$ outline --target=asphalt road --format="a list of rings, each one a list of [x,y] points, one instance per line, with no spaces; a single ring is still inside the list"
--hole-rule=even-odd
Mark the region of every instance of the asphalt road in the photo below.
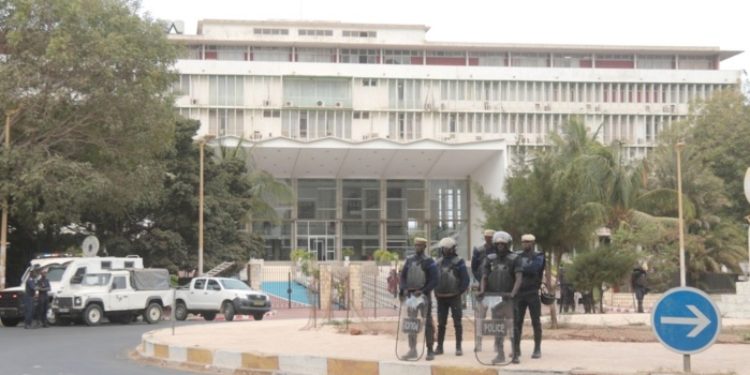
[[[170,322],[164,321],[155,325],[137,322],[128,325],[116,324],[105,324],[95,327],[77,326],[41,328],[30,330],[23,329],[23,324],[13,328],[0,327],[0,375],[92,375],[96,374],[119,375],[142,374],[146,375],[187,374],[191,373],[143,365],[129,359],[128,353],[137,346],[143,333],[151,330],[170,327]]]

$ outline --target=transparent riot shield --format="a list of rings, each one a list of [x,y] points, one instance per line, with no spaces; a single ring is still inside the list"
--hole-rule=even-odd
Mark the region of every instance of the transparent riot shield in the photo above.
[[[505,365],[509,364],[512,358],[513,303],[512,300],[507,300],[498,295],[486,295],[477,303],[484,308],[485,316],[475,318],[475,356],[478,362],[484,365],[493,366]]]
[[[399,360],[410,361],[417,361],[423,356],[425,349],[425,320],[427,304],[424,295],[417,296],[410,295],[400,304],[396,346],[396,355]]]

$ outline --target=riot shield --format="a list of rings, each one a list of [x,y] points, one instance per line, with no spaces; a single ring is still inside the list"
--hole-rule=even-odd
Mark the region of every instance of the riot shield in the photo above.
[[[410,361],[417,361],[423,356],[425,349],[425,319],[427,304],[424,295],[417,296],[410,295],[400,303],[396,347],[396,355],[399,360]]]
[[[477,334],[475,336],[475,356],[478,362],[484,365],[493,366],[505,365],[509,364],[512,358],[513,305],[512,300],[506,299],[498,295],[486,295],[478,301],[486,313],[484,317],[477,317],[475,320],[475,329]]]

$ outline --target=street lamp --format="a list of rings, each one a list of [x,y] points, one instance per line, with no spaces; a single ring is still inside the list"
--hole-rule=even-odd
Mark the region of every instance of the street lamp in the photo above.
[[[6,265],[7,243],[8,217],[8,197],[4,195],[2,205],[2,217],[0,221],[0,290],[4,289],[6,285]],[[4,143],[4,152],[8,157],[10,154],[10,133],[11,121],[18,111],[18,109],[13,109],[5,111]]]
[[[679,245],[680,276],[680,287],[686,287],[686,270],[685,257],[684,234],[682,194],[681,162],[681,152],[685,145],[685,142],[678,142],[675,146],[676,151],[677,171],[678,197]]]
[[[205,149],[206,143],[215,138],[215,135],[207,134],[197,139],[199,147],[200,155],[199,198],[199,218],[198,261],[198,276],[203,275],[203,270],[204,238],[203,234],[204,228],[204,167]]]

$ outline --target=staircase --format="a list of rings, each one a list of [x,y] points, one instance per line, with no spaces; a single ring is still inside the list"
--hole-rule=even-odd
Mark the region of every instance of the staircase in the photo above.
[[[236,263],[227,261],[220,264],[215,267],[204,274],[205,276],[212,277],[222,276],[223,273],[233,268],[235,264]]]

